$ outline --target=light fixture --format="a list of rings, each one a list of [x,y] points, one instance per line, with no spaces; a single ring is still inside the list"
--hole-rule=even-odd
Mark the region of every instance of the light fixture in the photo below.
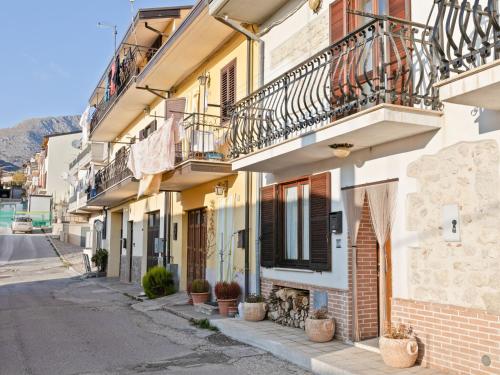
[[[218,196],[224,196],[227,191],[227,181],[222,182],[224,183],[219,182],[215,187],[215,194]]]
[[[151,107],[149,106],[145,106],[143,110],[144,115],[147,116],[149,115],[151,111]]]
[[[338,144],[333,144],[328,146],[332,149],[333,149],[333,153],[335,157],[340,158],[345,158],[349,156],[351,152],[351,150],[350,150],[353,146],[353,144],[345,143],[342,143]]]
[[[208,84],[209,80],[210,77],[209,72],[205,72],[205,73],[201,75],[198,77],[199,85],[202,86],[206,86]]]
[[[322,0],[309,0],[309,5],[310,9],[314,11],[314,13],[318,13],[321,8],[322,2]]]

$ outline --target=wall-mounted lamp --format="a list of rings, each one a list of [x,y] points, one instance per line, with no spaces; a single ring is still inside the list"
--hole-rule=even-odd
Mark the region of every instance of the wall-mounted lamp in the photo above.
[[[144,107],[143,111],[145,116],[149,115],[151,111],[151,110],[150,106],[145,106],[147,107]]]
[[[309,7],[315,12],[313,13],[318,13],[321,8],[322,2],[322,0],[309,0]]]
[[[335,157],[340,158],[345,158],[349,156],[351,152],[351,148],[353,147],[353,144],[346,143],[342,143],[340,144],[333,144],[328,146],[332,149],[333,149],[333,153]]]
[[[202,86],[207,86],[209,82],[210,76],[209,72],[205,72],[205,73],[201,75],[198,77],[199,85]]]
[[[218,196],[222,196],[226,194],[227,190],[227,181],[225,181],[222,183],[220,182],[216,185],[214,190],[216,195]]]

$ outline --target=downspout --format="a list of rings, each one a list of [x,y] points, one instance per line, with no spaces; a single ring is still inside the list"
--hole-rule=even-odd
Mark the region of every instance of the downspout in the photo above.
[[[252,75],[251,67],[253,66],[252,41],[259,43],[260,56],[259,69],[259,87],[262,87],[264,83],[264,56],[265,44],[263,40],[258,36],[227,17],[214,16],[217,20],[239,33],[243,34],[247,39],[247,97],[253,91],[252,82]],[[245,294],[248,294],[250,273],[250,235],[249,231],[250,215],[250,196],[252,179],[251,178],[251,172],[246,171],[245,174]],[[255,225],[255,253],[256,269],[255,280],[256,294],[260,294],[261,290],[260,274],[260,191],[262,184],[262,175],[259,171],[257,174],[256,194]]]
[[[164,192],[165,196],[164,197],[164,233],[163,238],[164,236],[163,247],[163,265],[166,269],[168,263],[169,265],[170,263],[170,220],[171,215],[170,208],[171,192]]]

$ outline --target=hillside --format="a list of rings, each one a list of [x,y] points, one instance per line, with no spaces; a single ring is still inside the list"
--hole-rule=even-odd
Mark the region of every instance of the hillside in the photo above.
[[[75,115],[71,116],[65,116],[38,118],[28,119],[10,128],[0,129],[0,166],[7,170],[13,170],[22,166],[23,163],[40,150],[40,146],[44,136],[49,134],[69,132],[79,130],[79,116]]]

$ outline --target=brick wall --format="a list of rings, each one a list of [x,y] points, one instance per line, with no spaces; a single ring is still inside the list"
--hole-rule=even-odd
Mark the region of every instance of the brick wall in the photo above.
[[[323,288],[312,285],[264,278],[261,278],[261,294],[267,299],[274,287],[285,287],[309,290],[310,294],[310,306],[313,306],[314,302],[314,291],[326,291],[328,294],[328,311],[335,320],[336,326],[335,338],[341,340],[345,341],[349,340],[351,327],[350,310],[350,293],[346,290],[327,288]]]
[[[373,229],[368,201],[369,200],[365,197],[357,240],[357,272],[356,276],[357,284],[358,327],[361,340],[378,337],[378,284],[377,265],[378,261],[377,240]]]
[[[392,303],[392,319],[394,324],[403,323],[412,327],[416,334],[419,342],[419,360],[423,366],[435,368],[459,375],[500,375],[500,316],[486,313],[485,311],[435,303],[419,302],[410,300],[394,299]],[[487,356],[491,362],[490,367],[482,364],[482,356]]]

